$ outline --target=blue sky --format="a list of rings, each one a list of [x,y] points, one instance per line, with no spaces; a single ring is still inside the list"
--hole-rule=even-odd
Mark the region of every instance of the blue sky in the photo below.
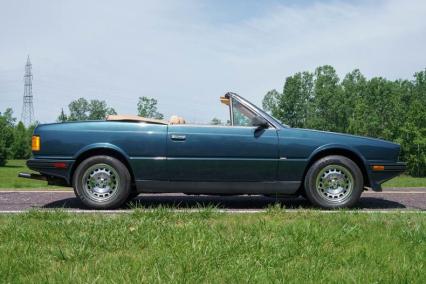
[[[69,102],[80,97],[105,100],[120,113],[135,114],[137,98],[143,95],[159,99],[159,109],[167,116],[177,114],[192,122],[208,122],[214,117],[224,118],[228,114],[217,99],[227,91],[235,91],[259,105],[266,91],[275,88],[281,90],[285,77],[299,71],[312,70],[319,65],[332,64],[341,76],[357,67],[368,77],[380,75],[391,79],[412,77],[413,73],[426,68],[426,20],[426,1],[412,1],[223,1],[168,0],[164,1],[10,1],[0,0],[0,111],[12,106],[18,118],[22,109],[23,76],[27,53],[32,58],[34,78],[33,82],[35,115],[40,122],[54,122],[62,107],[66,108]]]

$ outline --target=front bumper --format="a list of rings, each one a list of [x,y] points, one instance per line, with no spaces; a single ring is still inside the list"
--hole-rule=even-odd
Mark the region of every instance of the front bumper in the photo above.
[[[71,181],[71,172],[74,160],[50,159],[42,159],[34,158],[27,161],[27,167],[34,171],[38,172],[50,183],[54,184],[58,184],[61,178],[64,182],[60,185],[70,185]],[[35,175],[32,177],[25,176],[25,173],[21,173],[24,174],[19,177],[31,178],[42,179],[41,177],[36,177]]]
[[[407,168],[406,163],[402,162],[398,162],[394,163],[373,163],[369,165],[368,172],[369,172],[371,188],[376,191],[382,191],[381,184],[397,176],[404,172]]]

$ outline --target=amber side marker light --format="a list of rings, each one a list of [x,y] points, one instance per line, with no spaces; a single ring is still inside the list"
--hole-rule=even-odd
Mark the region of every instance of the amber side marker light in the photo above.
[[[32,151],[40,151],[40,137],[35,135],[33,135],[32,138]]]
[[[373,165],[372,167],[373,171],[383,171],[384,170],[384,166],[382,165]]]

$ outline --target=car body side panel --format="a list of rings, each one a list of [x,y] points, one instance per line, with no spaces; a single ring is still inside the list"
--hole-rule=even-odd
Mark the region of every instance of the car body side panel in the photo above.
[[[109,149],[114,150],[122,154],[127,160],[131,166],[135,178],[160,179],[167,179],[166,166],[166,145],[167,125],[161,125],[141,123],[115,122],[100,121],[98,122],[66,123],[60,124],[43,125],[35,130],[35,134],[41,136],[41,151],[35,154],[35,158],[46,159],[62,159],[75,160],[82,154],[93,149]]]
[[[170,125],[167,141],[168,153],[168,169],[170,180],[175,181],[246,181],[272,181],[276,180],[276,173],[278,161],[278,138],[276,130],[272,128],[257,131],[255,127],[202,126],[182,125]],[[185,136],[185,141],[174,141],[172,137],[181,135]]]

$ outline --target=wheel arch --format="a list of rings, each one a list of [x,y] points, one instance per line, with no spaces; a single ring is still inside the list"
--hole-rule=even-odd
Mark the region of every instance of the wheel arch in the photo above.
[[[70,173],[69,180],[72,185],[73,176],[76,169],[81,162],[88,158],[93,156],[104,155],[113,157],[117,159],[123,163],[127,168],[130,174],[131,178],[131,182],[134,183],[135,179],[133,171],[129,161],[129,157],[127,155],[123,150],[116,146],[111,144],[105,144],[104,143],[100,144],[90,145],[85,147],[77,153],[74,157],[75,161],[72,166]]]
[[[364,181],[364,186],[370,186],[370,178],[367,169],[366,161],[359,152],[354,149],[348,147],[343,145],[328,145],[318,149],[312,153],[308,160],[307,164],[304,171],[302,184],[303,184],[307,172],[312,165],[314,163],[320,159],[327,156],[334,155],[340,155],[348,158],[355,162],[360,169],[362,173]]]

